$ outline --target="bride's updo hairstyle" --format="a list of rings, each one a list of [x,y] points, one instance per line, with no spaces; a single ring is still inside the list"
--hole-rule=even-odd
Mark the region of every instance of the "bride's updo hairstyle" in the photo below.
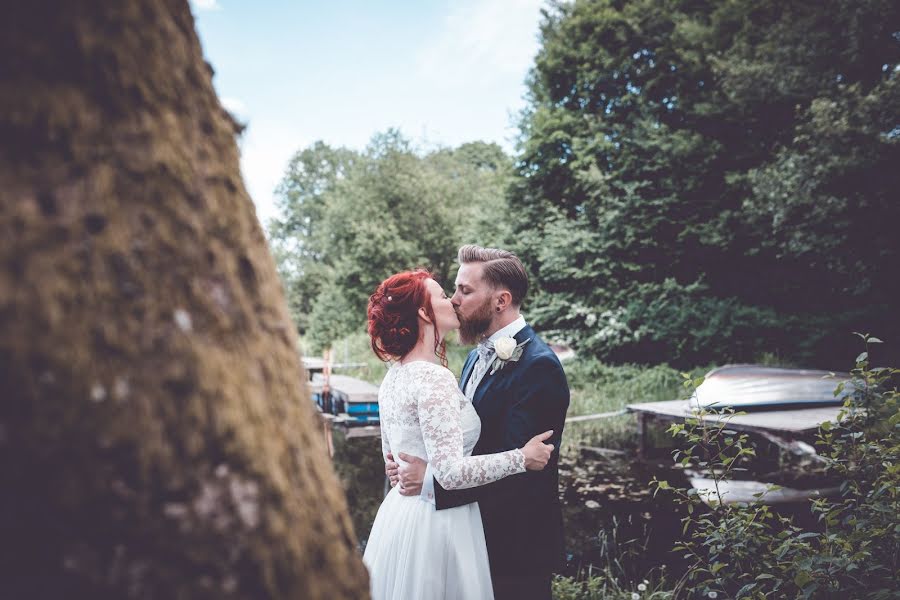
[[[418,313],[419,308],[423,308],[432,323],[436,323],[429,292],[424,281],[433,277],[426,269],[403,272],[393,275],[380,284],[369,299],[367,312],[368,324],[367,328],[374,353],[383,361],[400,359],[414,348],[420,336]],[[447,366],[445,343],[439,339],[439,334],[435,326],[435,351],[443,366]]]

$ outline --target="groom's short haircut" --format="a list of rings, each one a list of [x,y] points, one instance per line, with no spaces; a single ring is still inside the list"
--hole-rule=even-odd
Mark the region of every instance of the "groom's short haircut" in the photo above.
[[[492,287],[508,289],[511,295],[511,304],[519,308],[528,291],[528,278],[524,267],[519,258],[513,253],[505,250],[492,248],[485,248],[475,245],[463,245],[458,252],[458,260],[459,264],[476,263],[484,263],[483,277]]]

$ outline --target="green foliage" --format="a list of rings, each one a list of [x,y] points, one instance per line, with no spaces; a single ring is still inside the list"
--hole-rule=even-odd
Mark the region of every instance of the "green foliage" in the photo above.
[[[312,302],[312,310],[308,313],[310,325],[307,331],[307,340],[315,351],[330,347],[333,340],[337,340],[349,335],[353,332],[358,322],[357,318],[347,319],[358,309],[351,302],[343,289],[335,283],[327,282],[318,289],[318,294]]]
[[[767,351],[792,361],[846,364],[844,332],[857,328],[878,329],[896,338],[900,325],[893,308],[900,284],[892,274],[900,255],[898,187],[900,156],[900,70],[900,4],[878,0],[849,3],[797,1],[580,0],[552,4],[541,27],[541,48],[530,78],[530,104],[522,116],[518,163],[510,200],[517,218],[516,246],[535,276],[538,290],[529,309],[537,323],[605,360],[690,366],[715,361],[748,361]]]
[[[278,216],[269,226],[269,237],[299,330],[307,336],[315,352],[348,333],[363,329],[366,302],[376,285],[391,273],[420,266],[429,268],[445,283],[451,278],[458,246],[471,242],[505,245],[510,235],[504,191],[511,175],[511,161],[497,145],[478,142],[464,144],[454,149],[444,148],[425,153],[417,151],[398,132],[392,131],[374,136],[364,152],[331,148],[320,141],[295,154],[279,187]]]
[[[896,575],[900,566],[900,394],[892,384],[900,373],[899,369],[869,368],[868,345],[880,343],[876,338],[862,336],[868,346],[859,356],[852,372],[851,389],[837,423],[826,422],[820,429],[817,443],[827,464],[827,472],[843,481],[839,499],[816,498],[810,508],[823,524],[823,531],[804,531],[760,502],[744,505],[724,503],[720,488],[742,461],[755,453],[746,435],[728,430],[728,414],[714,423],[703,418],[713,413],[703,409],[683,424],[672,425],[670,431],[685,442],[674,458],[685,467],[702,468],[714,480],[714,487],[707,500],[711,507],[706,511],[701,492],[677,490],[664,481],[655,481],[656,491],[669,490],[686,503],[689,514],[684,520],[684,538],[674,550],[683,551],[691,566],[675,588],[677,598],[713,592],[728,598],[895,598]],[[692,391],[700,383],[685,375],[685,386]],[[835,394],[840,394],[845,384],[840,384]]]
[[[609,365],[588,357],[579,357],[565,363],[565,370],[571,388],[589,390],[604,398],[614,398],[618,404],[612,408],[622,408],[626,403],[644,402],[675,399],[678,395],[680,384],[679,372],[665,365],[647,367],[635,365]],[[572,405],[569,410],[569,416],[599,412],[612,405]]]
[[[770,349],[771,340],[795,320],[780,316],[770,309],[745,305],[736,298],[717,298],[711,295],[709,286],[697,283],[683,287],[670,277],[655,283],[632,283],[627,298],[623,293],[619,307],[604,308],[606,290],[597,288],[581,295],[573,291],[539,292],[531,314],[537,322],[554,326],[544,334],[578,347],[582,351],[601,356],[611,362],[632,362],[657,363],[668,360],[681,367],[713,361],[751,360]],[[557,282],[564,271],[560,270],[542,279],[542,283]],[[807,332],[807,336],[815,336],[815,332]],[[558,252],[557,259],[566,256]],[[578,278],[587,278],[583,273]]]
[[[348,369],[341,369],[341,373],[368,381],[376,385],[380,384],[390,365],[383,362],[375,356],[371,348],[369,336],[363,332],[356,331],[341,337],[332,338],[333,361],[338,363],[360,364],[364,366]],[[472,347],[459,346],[455,341],[455,337],[452,333],[447,340],[447,349],[448,367],[455,375],[459,376],[468,353]],[[314,344],[306,338],[302,338],[306,346],[310,347]],[[303,355],[307,355],[305,347]]]
[[[664,580],[655,578],[652,573],[648,579],[632,586],[624,586],[608,571],[586,572],[583,577],[565,577],[557,576],[552,583],[552,597],[556,600],[666,600],[672,598],[672,591],[664,589]]]
[[[292,157],[284,177],[277,189],[279,216],[268,224],[268,237],[288,298],[289,306],[300,331],[307,330],[314,302],[328,278],[328,270],[322,261],[328,245],[328,231],[323,227],[326,208],[323,196],[345,177],[361,158],[356,152],[342,148],[334,149],[321,142],[317,142],[311,146],[298,152]]]

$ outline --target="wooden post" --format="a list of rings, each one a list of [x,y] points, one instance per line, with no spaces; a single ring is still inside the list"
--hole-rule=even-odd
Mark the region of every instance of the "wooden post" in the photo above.
[[[645,420],[647,416],[643,411],[637,414],[638,442],[638,457],[641,461],[646,459],[646,424]]]

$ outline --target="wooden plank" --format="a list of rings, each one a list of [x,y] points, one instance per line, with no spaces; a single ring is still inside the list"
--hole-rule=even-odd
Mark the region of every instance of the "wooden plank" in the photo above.
[[[647,419],[650,418],[650,413],[644,412],[639,412],[637,418],[638,442],[638,446],[637,453],[640,460],[646,459],[648,451],[647,444]]]
[[[302,360],[304,367],[309,371],[320,372],[324,371],[325,363],[324,359],[315,357],[304,357]],[[331,369],[339,369],[362,368],[368,367],[368,364],[364,362],[344,362],[340,363],[331,363]]]
[[[704,420],[715,424],[726,419],[729,428],[746,431],[762,429],[790,434],[801,434],[814,431],[825,421],[836,421],[843,406],[827,406],[825,407],[791,408],[779,410],[757,410],[734,416],[714,414],[704,415]],[[693,408],[697,408],[688,399],[635,404],[625,407],[629,411],[679,421],[694,416]]]

